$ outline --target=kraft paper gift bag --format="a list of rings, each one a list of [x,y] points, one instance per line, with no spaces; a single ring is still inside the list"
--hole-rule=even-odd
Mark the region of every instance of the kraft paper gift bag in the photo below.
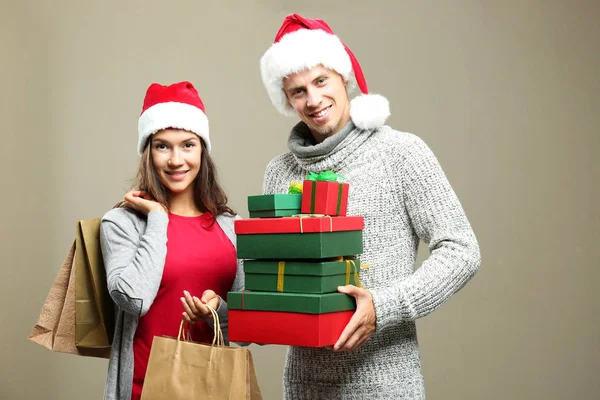
[[[110,348],[114,332],[115,306],[107,290],[106,273],[100,247],[100,228],[101,218],[77,221],[75,260],[74,264],[76,280],[75,293],[76,299],[75,303],[76,307],[75,317],[76,335],[75,344],[81,348]]]
[[[211,309],[215,324],[215,333],[212,345],[197,343],[182,338],[184,320],[180,326],[180,331],[177,338],[155,336],[152,345],[141,398],[145,400],[161,400],[168,399],[173,400],[194,399],[227,400],[231,399],[240,400],[260,400],[262,397],[255,372],[252,355],[249,349],[243,348],[224,346],[221,330],[216,312]]]
[[[73,266],[76,244],[74,242],[64,261],[42,308],[36,324],[30,334],[29,339],[52,351],[91,357],[109,358],[111,349],[78,349],[75,344],[75,276]]]

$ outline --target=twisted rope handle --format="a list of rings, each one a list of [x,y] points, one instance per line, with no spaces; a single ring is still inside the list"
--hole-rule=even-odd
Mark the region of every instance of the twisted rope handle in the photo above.
[[[190,342],[192,341],[191,337],[191,333],[188,324],[187,329],[184,330],[183,328],[185,321],[183,318],[180,324],[179,331],[177,338],[178,341],[182,341],[181,340]]]
[[[220,325],[219,317],[217,313],[210,305],[206,304],[207,307],[211,313],[213,317],[214,322],[213,333],[213,340],[212,345],[223,346],[224,346],[224,339],[222,331]]]
[[[213,338],[212,345],[224,346],[224,339],[222,331],[220,325],[219,317],[217,313],[210,305],[206,304],[206,306],[212,314],[214,322],[213,333]],[[182,328],[186,322],[183,318],[180,324],[179,331],[177,338],[178,341],[182,341],[181,340],[190,342],[192,341],[191,334],[189,327],[189,323],[187,329]]]

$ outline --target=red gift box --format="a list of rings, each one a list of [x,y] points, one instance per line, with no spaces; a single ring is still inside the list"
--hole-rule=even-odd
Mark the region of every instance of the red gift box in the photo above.
[[[301,206],[301,213],[306,214],[323,214],[333,216],[345,216],[347,210],[349,183],[326,181],[304,180],[303,185],[302,201]]]
[[[347,217],[288,217],[235,220],[234,225],[235,233],[240,235],[245,234],[264,234],[287,233],[308,233],[327,232],[348,231],[363,230],[364,226],[364,218],[361,216],[351,216]]]
[[[228,310],[228,338],[230,342],[247,342],[261,344],[273,344],[310,347],[334,346],[355,311],[345,311],[322,314],[309,314],[284,312]]]

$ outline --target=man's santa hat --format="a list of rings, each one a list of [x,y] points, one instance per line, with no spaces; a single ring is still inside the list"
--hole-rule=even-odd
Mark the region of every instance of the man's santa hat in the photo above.
[[[287,76],[320,65],[339,73],[347,84],[348,91],[357,85],[362,94],[351,100],[350,107],[350,115],[352,120],[357,127],[363,129],[373,129],[382,126],[390,114],[389,103],[385,97],[377,94],[369,94],[366,82],[359,64],[356,58],[350,50],[333,32],[325,21],[304,18],[297,14],[291,14],[286,17],[276,36],[274,44],[266,52],[260,61],[262,79],[271,100],[278,111],[284,115],[293,116],[295,112],[289,103],[283,90],[283,79]]]
[[[186,130],[196,134],[204,141],[207,151],[210,153],[209,124],[204,105],[198,93],[192,84],[185,81],[166,86],[156,83],[151,84],[147,90],[138,124],[139,139],[138,144],[138,154],[141,155],[147,143],[149,137],[158,131],[169,128]]]

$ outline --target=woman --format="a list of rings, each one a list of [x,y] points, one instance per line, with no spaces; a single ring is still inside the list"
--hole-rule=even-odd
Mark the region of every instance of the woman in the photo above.
[[[101,221],[101,245],[107,273],[108,290],[117,307],[117,320],[105,391],[105,399],[140,399],[153,336],[177,336],[181,318],[192,323],[191,333],[194,341],[211,342],[213,332],[207,304],[217,310],[226,339],[227,305],[223,300],[229,290],[240,290],[243,286],[243,271],[236,258],[233,211],[227,206],[227,198],[216,179],[214,166],[209,154],[210,148],[208,122],[201,99],[191,83],[183,82],[167,86],[153,84],[148,88],[138,125],[139,137],[138,152],[141,156],[136,188],[125,195],[122,206],[109,211]]]

